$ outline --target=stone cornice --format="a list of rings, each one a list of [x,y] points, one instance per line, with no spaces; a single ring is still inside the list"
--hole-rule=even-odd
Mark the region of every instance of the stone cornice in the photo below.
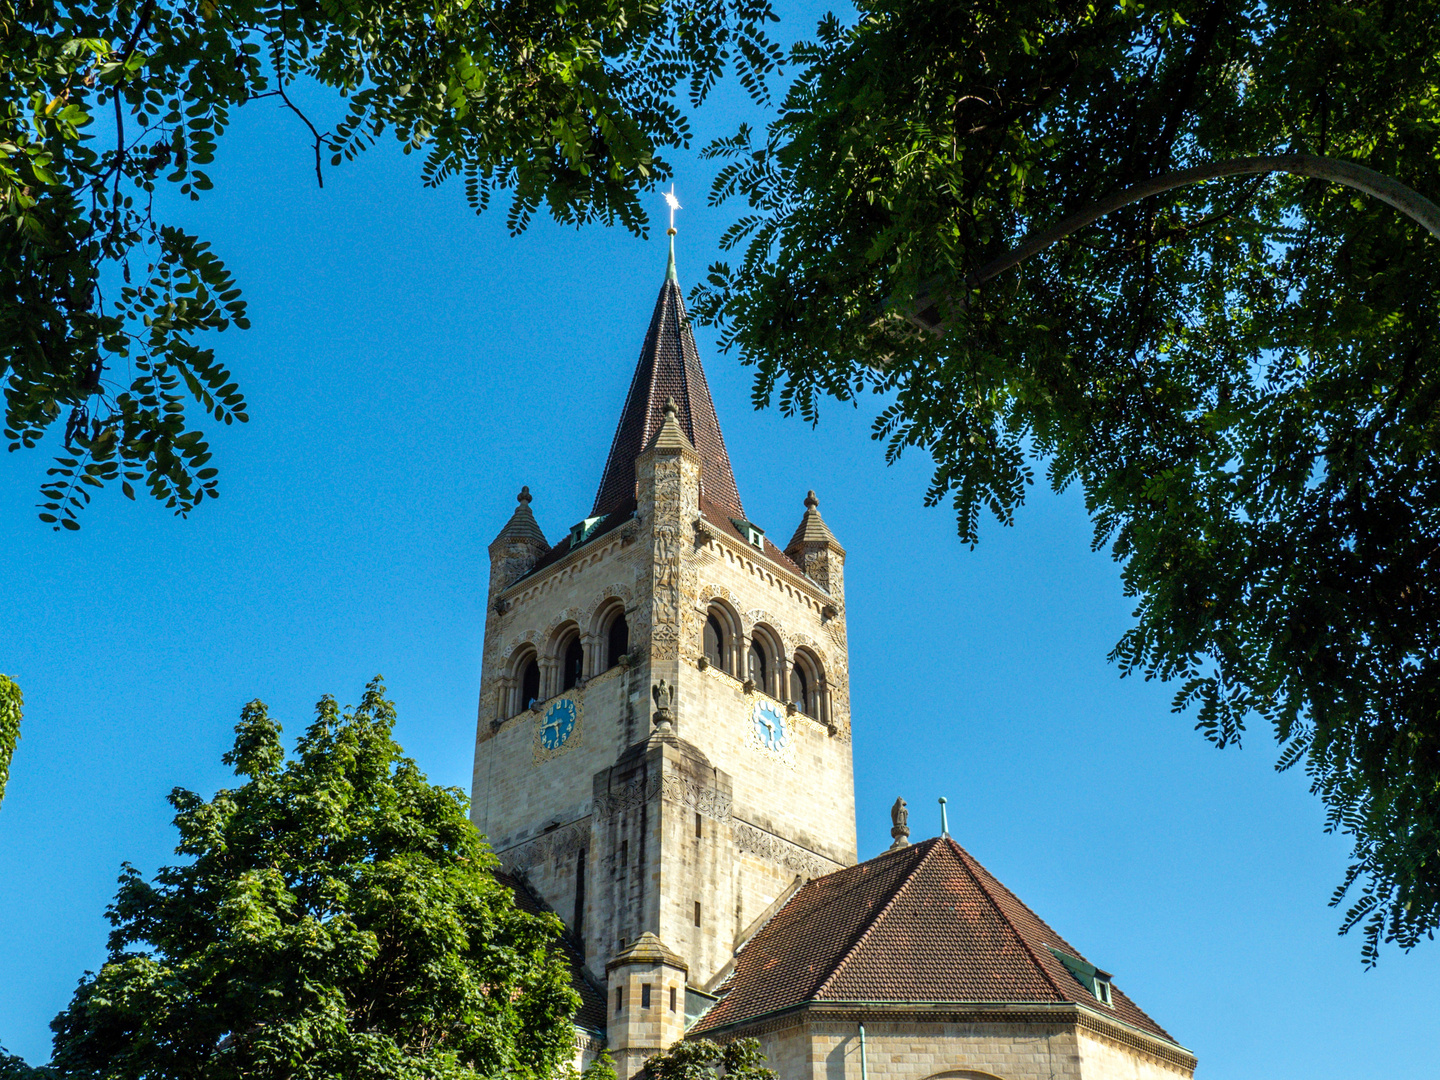
[[[767,554],[725,533],[718,526],[707,529],[707,542],[728,547],[734,556],[760,562],[767,570],[786,579],[789,584],[804,591],[815,604],[818,610],[835,603],[834,598],[815,581],[802,573],[784,566],[773,559]]]
[[[849,1023],[891,1021],[946,1023],[992,1023],[1026,1025],[1064,1025],[1081,1029],[1152,1057],[1167,1064],[1193,1073],[1198,1058],[1184,1047],[1073,1003],[845,1002],[809,1002],[763,1014],[720,1027],[695,1033],[699,1036],[725,1042],[738,1038],[762,1035],[801,1024],[832,1022]]]
[[[553,563],[537,573],[527,573],[510,585],[498,591],[497,599],[503,598],[513,604],[523,603],[559,574],[570,568],[584,556],[598,555],[598,559],[603,559],[625,545],[626,537],[621,535],[625,526],[636,519],[632,518],[621,522],[598,536],[591,537],[577,547],[571,549]]]

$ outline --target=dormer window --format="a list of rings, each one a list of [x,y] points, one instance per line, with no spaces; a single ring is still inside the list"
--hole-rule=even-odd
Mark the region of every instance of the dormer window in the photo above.
[[[764,547],[764,531],[754,524],[742,519],[732,518],[731,520],[739,532],[751,546],[763,551]]]
[[[1076,980],[1100,1003],[1108,1007],[1113,1007],[1111,988],[1111,974],[1098,968],[1086,961],[1063,952],[1050,945],[1049,950],[1064,966]]]
[[[572,526],[570,532],[570,545],[571,549],[579,546],[589,539],[597,524],[602,521],[604,517],[589,517]]]

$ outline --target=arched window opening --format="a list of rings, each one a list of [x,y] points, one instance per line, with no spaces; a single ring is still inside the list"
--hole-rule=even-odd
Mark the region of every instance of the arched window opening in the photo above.
[[[537,660],[532,656],[525,665],[522,672],[520,682],[519,711],[529,708],[534,700],[538,699],[540,695],[540,671]]]
[[[629,652],[629,638],[628,625],[623,612],[616,616],[610,625],[607,636],[607,669],[620,663],[621,658]]]
[[[747,664],[747,670],[748,678],[754,683],[756,687],[765,692],[769,692],[768,673],[768,660],[764,647],[760,642],[752,640],[748,651]]]
[[[730,669],[726,659],[727,652],[725,630],[715,613],[711,613],[707,619],[704,630],[704,654],[710,664],[728,673]]]
[[[791,699],[799,712],[811,716],[815,714],[814,703],[808,679],[802,667],[797,663],[792,666],[791,673]]]
[[[564,651],[562,671],[562,691],[574,688],[578,684],[583,674],[584,658],[584,648],[578,636],[571,638]]]

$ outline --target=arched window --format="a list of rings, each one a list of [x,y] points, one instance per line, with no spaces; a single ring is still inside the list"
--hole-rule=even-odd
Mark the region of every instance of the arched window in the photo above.
[[[790,681],[790,698],[798,711],[815,719],[828,719],[823,714],[822,699],[822,670],[816,657],[806,649],[797,649],[792,658]]]
[[[704,654],[710,664],[728,673],[730,669],[727,660],[728,653],[726,631],[716,614],[713,612],[708,615],[704,630]]]
[[[569,690],[575,687],[583,676],[584,656],[584,648],[578,635],[571,638],[564,651],[562,669],[562,691]]]
[[[748,678],[763,692],[769,692],[768,673],[769,665],[764,646],[757,640],[752,639],[747,656],[747,670]]]
[[[532,655],[522,669],[520,680],[520,691],[517,712],[529,708],[532,702],[540,697],[540,670],[536,658]]]
[[[814,703],[808,679],[801,665],[797,663],[791,667],[791,699],[799,712],[814,716]]]
[[[609,627],[607,635],[607,669],[620,663],[621,657],[627,654],[629,650],[629,639],[628,624],[622,611],[614,618]]]

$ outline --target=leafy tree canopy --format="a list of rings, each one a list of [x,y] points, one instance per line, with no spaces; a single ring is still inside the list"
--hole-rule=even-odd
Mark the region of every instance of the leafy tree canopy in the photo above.
[[[0,1080],[52,1080],[55,1072],[46,1066],[32,1067],[21,1057],[11,1054],[0,1044]]]
[[[367,687],[359,706],[343,715],[328,695],[288,762],[276,726],[258,700],[244,707],[233,749],[223,757],[246,782],[207,801],[181,788],[171,794],[185,865],[163,868],[150,883],[127,864],[110,915],[109,959],[97,974],[86,974],[67,1010],[55,1019],[55,1068],[59,1076],[135,1080],[254,1077],[539,1078],[558,1074],[574,1050],[571,1016],[579,1002],[557,943],[559,920],[525,913],[490,872],[497,862],[466,817],[466,801],[460,791],[432,786],[392,739],[395,710],[378,678]]]
[[[1235,743],[1257,716],[1275,732],[1282,770],[1302,761],[1335,829],[1353,838],[1353,862],[1331,903],[1348,903],[1341,930],[1363,925],[1363,960],[1374,964],[1382,940],[1410,949],[1440,922],[1440,245],[1435,239],[1440,154],[1440,4],[1366,0],[1118,0],[875,0],[850,27],[831,17],[793,56],[799,70],[773,125],[717,142],[708,153],[727,160],[711,196],[749,206],[725,240],[744,257],[714,266],[693,305],[757,371],[756,398],[814,420],[825,396],[851,401],[869,388],[892,396],[874,425],[891,458],[919,446],[936,461],[929,502],[952,501],[963,541],[976,542],[983,514],[1009,524],[1038,466],[1056,491],[1079,482],[1095,525],[1094,542],[1120,561],[1137,620],[1111,654],[1125,673],[1178,681],[1175,709],[1197,708],[1198,728],[1219,747]],[[1166,186],[1179,177],[1249,175]]]
[[[678,1042],[667,1051],[647,1059],[644,1071],[649,1080],[776,1080],[777,1073],[768,1067],[758,1039],[748,1038],[734,1040],[722,1045],[707,1039]]]
[[[41,519],[73,530],[94,489],[116,479],[131,499],[138,483],[180,515],[217,494],[217,471],[193,408],[225,424],[247,419],[244,396],[204,334],[248,325],[241,290],[209,243],[157,217],[154,198],[169,184],[193,200],[213,185],[209,171],[235,107],[271,97],[293,109],[313,145],[317,175],[393,133],[406,150],[422,150],[427,185],[457,177],[478,213],[498,189],[512,192],[509,226],[519,232],[542,205],[560,222],[615,221],[640,234],[648,227],[636,194],[670,175],[660,151],[688,143],[691,128],[674,95],[684,85],[697,105],[731,62],[754,95],[779,52],[763,33],[771,14],[768,0],[346,0],[0,0],[0,378],[5,384],[5,437],[10,449],[33,447],[58,424],[63,447],[42,489]],[[344,116],[332,130],[321,131],[291,100],[298,79],[317,83],[344,100]]]

